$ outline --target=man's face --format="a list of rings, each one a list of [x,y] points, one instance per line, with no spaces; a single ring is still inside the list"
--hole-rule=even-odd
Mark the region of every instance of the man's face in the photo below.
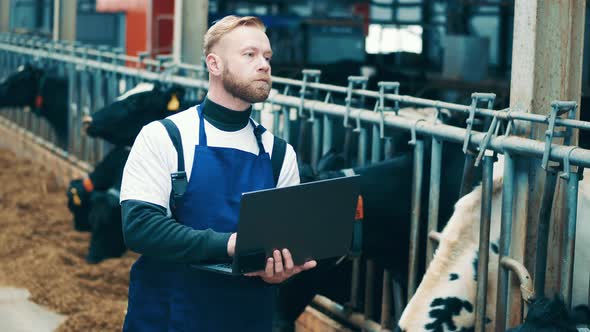
[[[271,88],[271,71],[270,60],[272,52],[268,38],[262,30],[254,27],[244,26],[235,29],[223,37],[220,41],[219,55],[223,61],[224,67],[221,78],[225,90],[234,96],[249,103],[261,102],[267,99]]]

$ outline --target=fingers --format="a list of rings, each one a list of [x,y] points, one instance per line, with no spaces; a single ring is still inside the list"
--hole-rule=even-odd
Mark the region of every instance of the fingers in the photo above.
[[[246,273],[243,275],[249,277],[262,276],[265,272],[263,271],[259,271],[255,272]]]
[[[293,269],[294,265],[292,257],[289,250],[287,249],[283,249],[282,251],[283,259],[284,257],[285,268],[287,271],[291,271]]]
[[[274,259],[271,257],[270,256],[267,260],[266,266],[265,269],[265,276],[269,278],[272,278],[274,274]]]
[[[316,267],[317,266],[317,262],[314,260],[310,260],[303,264],[303,270],[308,270]]]
[[[283,273],[283,256],[282,258],[281,253],[279,250],[275,250],[273,251],[274,263],[274,272],[279,275]]]
[[[301,265],[295,265],[291,253],[287,248],[280,251],[275,249],[273,252],[272,257],[267,258],[265,269],[262,271],[247,273],[244,275],[249,277],[258,276],[262,277],[266,281],[272,283],[279,283],[299,273],[317,267],[317,261],[313,260],[308,261]]]

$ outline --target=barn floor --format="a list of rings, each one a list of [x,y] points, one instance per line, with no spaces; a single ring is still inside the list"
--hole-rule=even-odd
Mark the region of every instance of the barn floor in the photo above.
[[[64,321],[65,317],[54,313],[28,300],[30,294],[26,289],[10,288],[0,288],[0,331],[25,332],[52,332]]]
[[[73,230],[71,214],[67,208],[65,190],[46,167],[21,158],[6,150],[0,150],[0,286],[29,290],[31,301],[65,317],[62,323],[57,327],[56,332],[84,331],[120,331],[126,310],[128,280],[130,267],[137,255],[130,253],[120,259],[107,260],[97,265],[88,265],[84,260],[88,245],[89,234]],[[13,313],[6,313],[0,305],[0,323],[7,314],[13,317]],[[28,308],[22,306],[23,322],[29,319],[28,314],[23,314]],[[22,310],[17,306],[12,306],[11,310]],[[12,331],[4,328],[0,324],[0,331]]]

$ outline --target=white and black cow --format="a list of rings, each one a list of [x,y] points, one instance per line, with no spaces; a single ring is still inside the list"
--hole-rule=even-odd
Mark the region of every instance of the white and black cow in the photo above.
[[[196,101],[186,100],[184,88],[178,86],[166,87],[159,84],[147,83],[140,83],[135,87],[119,97],[116,101],[84,118],[84,126],[89,136],[101,138],[113,144],[131,146],[143,126],[153,121],[162,119],[178,111],[186,109],[196,103]]]
[[[26,64],[18,68],[17,72],[10,75],[0,83],[0,108],[9,107],[30,107],[37,114],[46,119],[55,131],[58,141],[58,145],[63,148],[67,148],[68,130],[68,108],[67,104],[68,96],[68,82],[66,78],[57,74],[55,70],[49,70],[37,68],[30,64]]]
[[[455,211],[441,234],[441,239],[434,258],[430,264],[415,294],[409,302],[399,321],[399,330],[404,331],[472,331],[474,327],[477,280],[477,268],[482,190],[480,186],[460,199],[455,205]],[[587,305],[588,283],[590,276],[588,264],[589,247],[581,240],[590,236],[590,225],[582,221],[588,220],[590,205],[590,171],[586,170],[579,187],[577,237],[574,268],[573,305],[583,304]],[[491,241],[490,246],[486,318],[489,323],[495,319],[498,258],[498,241],[500,233],[503,174],[503,158],[499,155],[499,160],[494,165],[494,172],[490,237]]]

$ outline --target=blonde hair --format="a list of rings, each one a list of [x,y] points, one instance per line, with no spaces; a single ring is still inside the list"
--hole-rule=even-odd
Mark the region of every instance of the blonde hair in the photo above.
[[[217,44],[222,37],[236,28],[242,26],[249,26],[258,28],[263,31],[267,30],[264,24],[259,18],[252,16],[239,17],[234,15],[229,15],[215,22],[205,34],[203,46],[204,54],[206,56],[210,53],[214,45]]]

